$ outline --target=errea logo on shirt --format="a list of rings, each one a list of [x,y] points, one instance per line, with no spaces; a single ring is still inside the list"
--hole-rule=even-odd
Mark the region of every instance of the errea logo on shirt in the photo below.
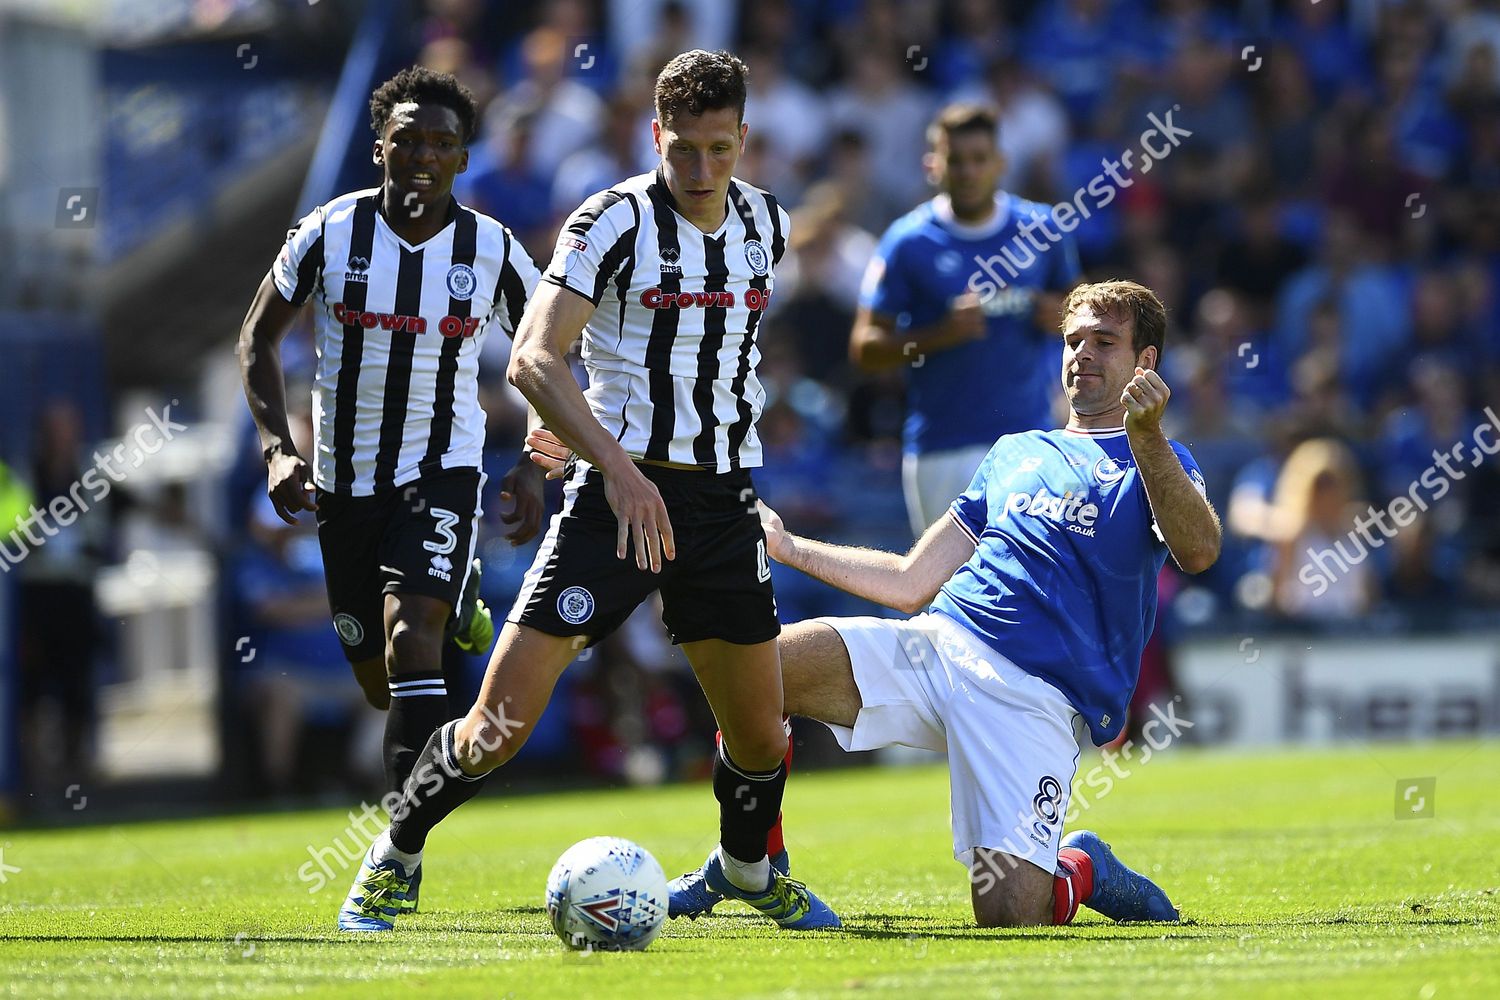
[[[1053,496],[1044,487],[1031,494],[1017,491],[1010,493],[1005,502],[1004,512],[1007,517],[1013,513],[1043,518],[1062,525],[1068,530],[1089,537],[1094,537],[1094,525],[1100,512],[1099,507],[1087,499],[1087,493],[1068,491],[1062,497]]]

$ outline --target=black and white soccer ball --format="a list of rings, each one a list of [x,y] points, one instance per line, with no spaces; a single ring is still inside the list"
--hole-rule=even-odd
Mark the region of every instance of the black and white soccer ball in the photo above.
[[[662,867],[648,851],[631,841],[615,837],[593,837],[577,843],[562,854],[549,875],[546,892],[546,908],[554,930],[565,943],[578,950],[643,950],[658,936],[668,913],[668,886]]]

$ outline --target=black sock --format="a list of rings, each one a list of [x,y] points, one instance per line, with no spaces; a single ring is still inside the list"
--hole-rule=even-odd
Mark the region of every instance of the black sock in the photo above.
[[[442,673],[435,671],[400,675],[388,680],[391,697],[384,734],[383,747],[386,783],[391,792],[401,793],[421,751],[436,728],[453,718]]]
[[[780,811],[787,774],[784,760],[775,770],[767,772],[748,772],[730,761],[722,742],[715,757],[713,784],[715,796],[720,805],[721,845],[726,853],[738,861],[749,863],[757,861],[766,856],[767,836]]]
[[[410,853],[421,851],[431,830],[448,815],[479,792],[487,775],[469,776],[460,769],[453,747],[454,734],[460,720],[453,720],[435,730],[418,756],[402,801],[393,815],[390,830],[391,843],[399,850]]]

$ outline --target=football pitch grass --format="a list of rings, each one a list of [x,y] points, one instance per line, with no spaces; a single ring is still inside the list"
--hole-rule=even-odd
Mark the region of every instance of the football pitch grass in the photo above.
[[[270,996],[619,997],[813,997],[843,993],[920,998],[1181,996],[1500,997],[1500,805],[1500,744],[1471,742],[1251,754],[1172,749],[1117,779],[1072,825],[1099,831],[1125,861],[1159,879],[1185,915],[1183,925],[1115,925],[1086,910],[1070,928],[978,930],[972,927],[964,869],[950,857],[946,772],[941,766],[794,774],[785,801],[793,870],[843,915],[841,932],[785,933],[736,903],[694,923],[672,920],[648,952],[573,954],[553,936],[541,904],[546,875],[561,850],[585,836],[609,834],[636,839],[655,854],[670,876],[699,864],[715,840],[716,811],[708,785],[528,796],[487,795],[454,815],[430,840],[421,914],[401,920],[393,934],[351,936],[333,930],[334,915],[352,871],[309,893],[309,849],[350,841],[346,812],[320,811],[44,830],[1,830],[0,964],[8,996]],[[1402,802],[1405,779],[1436,779]],[[1086,752],[1080,775],[1097,760]]]

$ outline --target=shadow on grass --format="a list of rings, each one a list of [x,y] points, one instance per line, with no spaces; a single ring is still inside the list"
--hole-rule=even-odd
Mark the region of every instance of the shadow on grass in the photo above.
[[[957,921],[933,917],[915,917],[905,914],[855,913],[847,916],[841,934],[850,937],[880,940],[1023,940],[1058,941],[1073,937],[1078,940],[1140,940],[1152,936],[1164,936],[1176,940],[1187,940],[1212,936],[1204,933],[1183,931],[1193,923],[1171,924],[1142,923],[1134,924],[1079,924],[1068,927],[1049,926],[981,928],[968,921]],[[1090,931],[1087,935],[1076,934],[1081,930]]]
[[[1372,914],[1296,917],[1270,921],[1200,923],[1191,917],[1178,924],[1128,923],[1082,923],[1065,929],[1053,927],[979,928],[967,922],[900,914],[860,913],[848,915],[843,928],[797,934],[798,939],[825,940],[838,937],[892,941],[957,940],[1138,941],[1155,936],[1171,942],[1210,939],[1231,932],[1254,930],[1270,933],[1292,927],[1359,927],[1472,926],[1489,922],[1481,918],[1430,916],[1391,919]],[[545,918],[536,929],[520,929],[504,919],[545,917],[540,907],[523,906],[442,914],[462,926],[432,927],[410,925],[392,935],[329,932],[301,934],[256,934],[237,939],[228,935],[153,934],[119,935],[60,932],[51,934],[20,934],[0,932],[0,941],[149,944],[176,943],[234,946],[250,942],[266,945],[284,944],[353,945],[369,941],[397,941],[410,936],[551,937]],[[762,917],[751,913],[713,914],[691,923],[672,921],[666,926],[710,930],[708,937],[672,935],[680,941],[749,938],[763,939],[769,927]]]
[[[312,944],[351,944],[369,938],[379,938],[378,934],[359,935],[347,932],[337,935],[331,930],[326,936],[300,935],[257,935],[240,937],[213,935],[163,934],[111,935],[82,933],[24,934],[0,933],[0,943],[11,941],[21,942],[136,943],[197,943],[230,946],[252,943],[261,944],[301,943]]]
[[[1495,918],[1477,917],[1420,917],[1384,916],[1383,915],[1291,917],[1282,919],[1251,922],[1224,922],[1216,921],[1204,926],[1228,930],[1334,926],[1399,928],[1418,926],[1478,926],[1496,924]]]

